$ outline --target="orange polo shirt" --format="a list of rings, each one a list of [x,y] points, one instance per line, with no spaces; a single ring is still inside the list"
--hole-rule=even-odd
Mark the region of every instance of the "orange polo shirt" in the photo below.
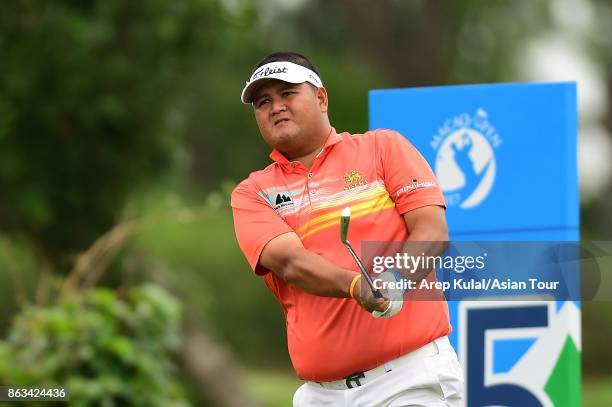
[[[297,374],[302,380],[321,381],[339,380],[355,372],[368,370],[416,349],[450,332],[447,303],[443,301],[408,301],[396,316],[386,319],[375,319],[352,299],[315,296],[287,283],[258,264],[261,251],[270,240],[284,233],[295,232],[300,238],[305,248],[341,267],[359,272],[358,267],[340,240],[340,214],[343,207],[350,206],[352,211],[349,239],[357,254],[361,256],[362,241],[405,241],[410,233],[401,214],[426,205],[444,206],[443,196],[428,164],[413,146],[399,133],[389,130],[370,131],[364,134],[336,133],[333,128],[324,147],[309,171],[298,162],[291,162],[275,149],[270,156],[275,162],[262,170],[254,172],[236,187],[231,197],[237,240],[250,265],[258,275],[262,275],[267,286],[280,303],[285,314],[289,354]]]

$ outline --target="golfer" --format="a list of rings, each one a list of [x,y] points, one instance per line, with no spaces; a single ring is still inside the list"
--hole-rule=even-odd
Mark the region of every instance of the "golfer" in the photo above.
[[[456,355],[447,338],[451,329],[446,301],[408,301],[400,309],[391,307],[388,298],[374,298],[352,257],[340,240],[340,214],[347,205],[352,210],[349,240],[360,256],[362,241],[399,241],[444,242],[448,240],[444,200],[431,169],[419,153],[402,135],[390,130],[377,130],[359,134],[339,133],[330,125],[328,93],[315,66],[304,56],[289,51],[266,56],[252,72],[241,95],[241,102],[252,105],[257,124],[264,140],[272,149],[270,157],[274,162],[262,170],[253,172],[234,189],[231,199],[236,236],[240,247],[256,275],[260,276],[281,305],[285,315],[289,353],[296,373],[305,382],[294,394],[293,406],[460,406],[463,398],[463,376]],[[440,255],[444,244],[424,245],[424,255]]]

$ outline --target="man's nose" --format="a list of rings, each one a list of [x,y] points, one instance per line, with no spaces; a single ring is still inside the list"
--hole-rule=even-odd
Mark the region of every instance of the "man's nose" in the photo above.
[[[275,114],[286,111],[286,106],[284,100],[280,98],[273,98],[271,104],[272,102],[272,113]]]

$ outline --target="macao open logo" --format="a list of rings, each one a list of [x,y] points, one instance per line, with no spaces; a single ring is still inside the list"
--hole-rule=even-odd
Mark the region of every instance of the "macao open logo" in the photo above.
[[[474,115],[464,113],[449,119],[444,122],[430,143],[437,152],[435,163],[435,172],[448,206],[458,206],[463,209],[467,209],[475,207],[482,203],[490,193],[495,182],[497,167],[495,152],[502,143],[501,139],[494,126],[489,122],[487,112],[480,107]]]

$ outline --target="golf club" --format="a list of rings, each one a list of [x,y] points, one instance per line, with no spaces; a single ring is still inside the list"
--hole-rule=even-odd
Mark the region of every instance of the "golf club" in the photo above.
[[[375,298],[380,299],[384,298],[379,290],[375,288],[372,280],[370,275],[366,270],[362,262],[356,254],[347,239],[349,225],[351,213],[350,207],[345,207],[341,213],[341,228],[340,232],[341,237],[341,241],[351,254],[361,271],[363,276],[367,282],[370,287]]]

